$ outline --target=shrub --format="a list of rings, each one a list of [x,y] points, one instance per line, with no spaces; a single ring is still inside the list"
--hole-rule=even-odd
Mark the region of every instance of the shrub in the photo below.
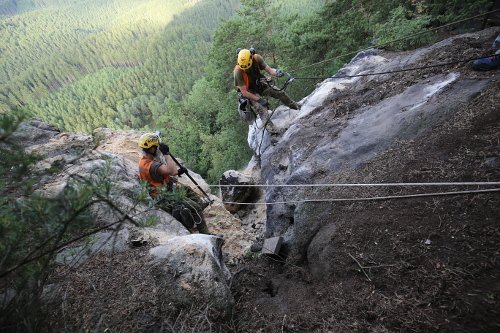
[[[53,271],[57,252],[64,247],[77,241],[87,239],[92,235],[105,228],[125,221],[125,219],[102,226],[97,226],[90,213],[90,208],[97,204],[105,204],[115,210],[119,211],[113,200],[119,193],[115,191],[109,178],[109,168],[96,169],[88,178],[73,176],[61,193],[55,197],[49,198],[36,195],[30,186],[37,181],[36,176],[30,173],[30,166],[41,157],[28,154],[17,144],[15,138],[12,134],[24,118],[23,113],[0,114],[0,154],[4,157],[0,161],[0,243],[0,308],[2,312],[0,319],[0,330],[12,332],[33,332],[50,330],[47,323],[42,296],[50,275]],[[120,211],[120,216],[129,216]]]
[[[408,12],[404,7],[400,6],[391,11],[389,19],[383,23],[376,24],[375,29],[375,36],[377,45],[384,45],[386,48],[396,50],[405,50],[421,46],[430,42],[432,35],[431,33],[426,33],[420,34],[408,39],[398,41],[400,38],[416,34],[423,31],[430,21],[430,16],[426,15],[417,16],[417,14]]]

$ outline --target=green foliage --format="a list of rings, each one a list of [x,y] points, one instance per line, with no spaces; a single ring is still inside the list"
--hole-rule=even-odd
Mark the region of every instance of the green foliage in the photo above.
[[[242,126],[227,126],[221,131],[211,136],[207,135],[202,136],[203,141],[202,152],[202,157],[210,161],[210,167],[207,172],[207,179],[212,183],[218,182],[225,171],[232,167],[236,169],[240,168],[246,165],[251,156],[251,152],[246,143],[246,134],[247,128],[246,124]]]
[[[0,114],[0,155],[7,158],[0,159],[0,186],[6,191],[23,190],[27,187],[18,183],[29,171],[29,167],[39,158],[34,154],[27,154],[18,143],[15,137],[12,137],[13,132],[17,129],[19,124],[25,119],[26,113],[17,109],[9,113]],[[28,180],[25,185],[30,183]]]
[[[34,193],[30,185],[39,182],[39,175],[33,174],[31,166],[39,160],[38,156],[27,154],[19,144],[18,137],[14,131],[24,117],[23,113],[17,111],[0,114],[0,152],[3,157],[0,163],[0,240],[0,293],[9,293],[12,297],[2,309],[3,314],[0,318],[0,331],[51,331],[46,325],[46,314],[41,300],[43,291],[54,268],[55,258],[58,250],[80,239],[86,239],[99,230],[91,216],[91,208],[98,204],[105,205],[110,209],[118,211],[122,216],[124,212],[114,202],[115,198],[121,195],[120,191],[113,186],[110,163],[94,170],[90,176],[84,178],[77,175],[70,176],[66,186],[59,194],[47,198]],[[110,220],[111,225],[118,223]]]
[[[40,1],[13,1],[7,14],[0,18],[0,110],[9,110],[16,105],[27,105],[38,116],[66,130],[90,131],[103,126],[118,129],[162,129],[173,153],[211,182],[216,182],[224,170],[242,168],[251,155],[246,142],[246,126],[237,115],[232,73],[235,62],[235,50],[239,47],[255,47],[271,67],[287,70],[297,77],[330,77],[355,55],[356,51],[382,44],[384,48],[396,50],[414,48],[436,39],[436,33],[422,33],[427,29],[487,11],[493,2],[485,0],[462,1],[454,0],[377,0],[373,1],[351,0],[240,0],[216,0],[194,1],[173,0],[73,1],[44,0]],[[286,91],[297,101],[315,89],[316,80],[297,80]],[[481,19],[463,23],[458,28],[476,25]],[[412,34],[418,34],[415,38],[390,42]]]
[[[194,82],[202,76],[213,30],[217,27],[220,18],[228,17],[234,10],[237,0],[211,0],[196,2],[180,0],[135,0],[115,1],[94,0],[90,1],[44,1],[37,4],[32,11],[0,18],[0,111],[7,111],[18,105],[27,105],[40,117],[66,130],[90,132],[97,127],[130,128],[138,129],[151,124],[151,115],[163,110],[165,98],[179,99],[190,91]]]
[[[159,218],[155,216],[149,216],[145,218],[140,225],[140,226],[145,228],[152,227],[153,227],[158,224],[159,220]]]
[[[170,191],[167,186],[163,186],[159,188],[159,194],[155,197],[154,202],[164,208],[168,211],[171,211],[175,205],[184,201],[187,197],[187,189],[179,186],[174,186]]]
[[[493,9],[494,1],[490,0],[475,0],[471,1],[451,0],[432,1],[428,0],[422,1],[423,0],[417,2],[417,10],[426,12],[436,24],[443,24],[471,17],[488,11]],[[482,23],[484,19],[480,18],[480,20],[464,22],[460,25],[463,27],[470,27],[476,25],[480,22]]]
[[[418,47],[430,42],[432,37],[432,34],[421,34],[409,39],[392,42],[393,41],[399,39],[403,36],[410,36],[422,31],[430,23],[430,16],[428,15],[416,16],[409,12],[404,7],[400,6],[391,11],[390,17],[386,22],[377,24],[376,23],[375,32],[377,39],[377,44],[390,45],[390,49],[401,50]]]

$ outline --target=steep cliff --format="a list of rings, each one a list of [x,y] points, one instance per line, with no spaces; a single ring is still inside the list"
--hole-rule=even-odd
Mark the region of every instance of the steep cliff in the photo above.
[[[44,155],[31,171],[40,177],[34,192],[50,198],[59,196],[72,176],[91,176],[98,167],[109,165],[113,186],[120,194],[116,203],[122,211],[144,220],[155,216],[155,223],[133,224],[122,223],[59,249],[55,270],[43,290],[43,300],[49,307],[51,324],[60,330],[161,331],[306,332],[400,332],[473,332],[494,331],[499,325],[500,295],[498,254],[500,200],[498,192],[444,196],[404,197],[428,193],[478,190],[479,186],[419,186],[414,183],[471,182],[500,181],[499,71],[476,72],[460,60],[491,53],[488,47],[500,31],[497,27],[477,33],[455,36],[426,48],[398,54],[374,49],[360,53],[336,75],[318,85],[315,91],[300,102],[301,110],[277,108],[272,121],[283,131],[273,139],[256,124],[249,128],[249,143],[256,153],[242,177],[228,170],[220,184],[264,184],[259,193],[254,187],[251,192],[227,190],[235,198],[255,203],[252,207],[229,204],[211,194],[214,204],[204,211],[211,231],[226,236],[191,235],[169,214],[146,203],[133,201],[140,187],[136,177],[139,154],[136,143],[140,133],[98,129],[91,135],[60,132],[57,128],[35,119],[23,124],[14,136],[29,151]],[[117,211],[100,205],[91,214],[100,227],[124,218]],[[264,237],[283,236],[282,250],[275,256],[257,255]],[[5,282],[2,286],[2,309],[14,297]],[[208,193],[209,187],[195,172],[190,172]],[[413,183],[407,186],[376,186],[385,183]],[[335,186],[330,184],[374,184],[370,186]],[[457,61],[454,65],[436,66],[431,65]],[[189,187],[190,182],[180,177],[179,181]],[[374,72],[387,74],[357,76]]]
[[[468,62],[436,67],[431,65],[458,61],[492,53],[490,46],[500,30],[493,28],[479,33],[455,36],[431,46],[410,52],[396,53],[373,50],[360,53],[336,75],[351,76],[368,73],[393,72],[380,75],[327,79],[310,95],[300,102],[302,110],[296,111],[281,107],[276,110],[272,121],[284,130],[277,143],[255,126],[250,129],[249,142],[261,161],[261,174],[267,206],[266,237],[283,236],[283,245],[276,262],[260,263],[259,268],[247,267],[250,273],[237,277],[236,291],[242,300],[237,308],[249,330],[268,325],[279,325],[291,331],[429,331],[464,332],[492,330],[498,326],[499,284],[498,252],[500,200],[498,193],[367,200],[362,199],[478,189],[474,186],[326,186],[326,184],[359,184],[500,181],[499,71],[474,72]],[[262,320],[254,323],[255,317],[247,314],[256,303],[260,305],[257,311]],[[399,71],[417,67],[421,69],[408,71]]]

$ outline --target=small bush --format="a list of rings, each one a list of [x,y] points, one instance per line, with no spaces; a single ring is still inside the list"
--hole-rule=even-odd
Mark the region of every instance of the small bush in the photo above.
[[[114,189],[110,176],[110,165],[94,171],[89,177],[71,176],[66,186],[58,196],[49,198],[37,195],[33,191],[31,185],[37,182],[39,175],[34,175],[30,168],[40,157],[25,152],[12,135],[24,117],[22,113],[0,114],[0,152],[3,157],[0,162],[0,240],[0,308],[2,312],[0,319],[0,331],[17,332],[30,332],[49,331],[43,298],[43,293],[49,278],[55,267],[56,254],[60,249],[77,241],[87,239],[105,227],[97,226],[89,210],[96,204],[105,204],[121,213],[120,216],[125,216],[113,201],[120,193]],[[125,220],[116,222],[110,221],[109,227]]]

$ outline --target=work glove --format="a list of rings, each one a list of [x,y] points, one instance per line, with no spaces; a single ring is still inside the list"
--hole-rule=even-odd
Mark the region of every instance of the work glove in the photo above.
[[[159,148],[162,154],[165,155],[169,153],[169,148],[167,144],[161,143],[159,146]]]
[[[284,71],[280,69],[276,69],[276,76],[281,77],[284,75]]]
[[[178,174],[176,175],[181,176],[183,175],[181,174],[188,174],[188,169],[182,166],[178,169]]]
[[[260,98],[257,100],[257,104],[258,103],[264,107],[268,107],[269,105],[268,101],[266,99]]]

